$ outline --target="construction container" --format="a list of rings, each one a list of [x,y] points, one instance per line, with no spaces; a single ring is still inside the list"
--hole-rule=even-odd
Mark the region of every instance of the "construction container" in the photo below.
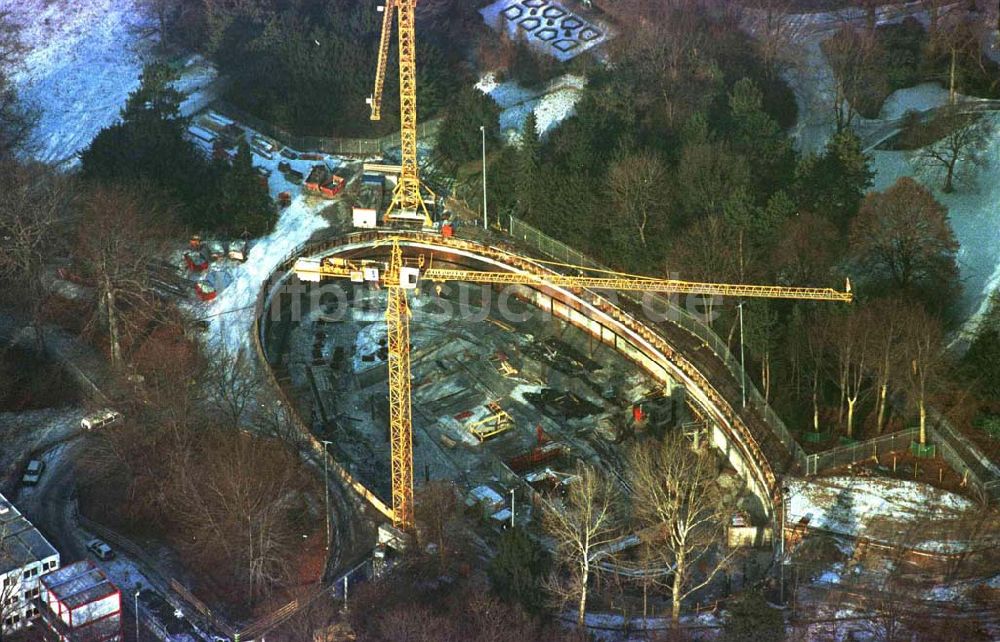
[[[188,270],[195,272],[202,272],[208,269],[209,263],[207,259],[199,252],[184,252],[184,260]]]
[[[214,300],[217,296],[217,290],[210,284],[203,281],[198,281],[194,287],[196,295],[200,300],[206,302]]]

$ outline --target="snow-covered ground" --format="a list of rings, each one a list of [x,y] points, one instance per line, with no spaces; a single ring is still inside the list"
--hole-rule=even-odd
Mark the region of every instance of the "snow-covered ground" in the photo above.
[[[880,120],[891,120],[900,118],[910,111],[924,112],[946,104],[948,100],[948,90],[936,82],[927,82],[908,88],[898,90],[892,93],[883,104],[880,114]]]
[[[850,537],[862,535],[874,539],[896,539],[898,543],[933,552],[950,552],[964,549],[967,543],[962,536],[965,531],[959,520],[973,517],[977,509],[973,502],[958,495],[916,482],[885,478],[831,477],[811,480],[794,480],[789,483],[787,524],[796,524],[806,519],[808,525]]]
[[[87,147],[100,130],[116,122],[129,93],[138,88],[143,65],[154,60],[155,37],[143,37],[143,31],[150,23],[134,0],[88,0],[81,2],[66,0],[0,0],[0,11],[9,11],[21,28],[26,51],[22,66],[14,70],[13,79],[23,100],[38,112],[39,121],[27,151],[31,158],[72,168],[77,162],[76,154]],[[182,115],[189,116],[205,108],[218,94],[218,74],[213,65],[200,56],[192,55],[181,66],[176,86],[186,97],[181,106]]]
[[[294,199],[291,205],[283,210],[273,232],[255,242],[248,253],[246,262],[228,269],[231,282],[226,288],[220,291],[216,299],[199,310],[199,314],[210,319],[210,330],[212,338],[230,354],[236,354],[247,345],[253,323],[253,310],[257,295],[265,281],[289,253],[297,246],[307,241],[315,231],[327,227],[328,222],[318,213],[330,203],[300,195]]]
[[[479,90],[493,98],[502,110],[500,117],[500,128],[507,140],[517,140],[529,113],[534,112],[537,121],[536,130],[540,136],[546,135],[560,123],[573,114],[575,106],[581,97],[587,80],[580,76],[569,74],[553,79],[543,90],[532,90],[522,87],[515,81],[498,82],[494,72],[483,74],[476,86]]]
[[[72,164],[76,153],[85,147],[100,130],[116,120],[128,94],[137,87],[144,59],[150,58],[151,42],[141,39],[138,28],[144,21],[133,0],[88,0],[81,2],[66,0],[0,0],[0,10],[8,11],[22,28],[22,37],[27,48],[23,64],[14,74],[15,83],[24,100],[39,110],[40,118],[32,143],[31,156],[47,162]]]

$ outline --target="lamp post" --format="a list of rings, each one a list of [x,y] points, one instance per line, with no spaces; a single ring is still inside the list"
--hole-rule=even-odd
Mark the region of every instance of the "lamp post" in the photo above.
[[[511,489],[510,494],[511,492],[511,528],[514,528],[515,524],[515,489]]]
[[[140,591],[136,590],[134,594],[135,625],[136,635],[136,642],[138,642],[140,638],[139,618],[138,599]]]
[[[745,352],[744,341],[743,307],[745,302],[741,301],[738,305],[739,313],[740,339],[740,355],[741,377],[741,395],[742,407],[746,408],[746,379],[744,355]]]
[[[481,125],[480,128],[482,139],[482,173],[483,195],[483,216],[484,230],[488,229],[487,198],[486,175],[486,163],[485,130],[485,126]]]
[[[781,507],[780,544],[780,601],[783,606],[785,601],[784,594],[784,576],[785,554],[785,528],[787,520],[787,501],[790,490],[787,486],[782,488]]]
[[[324,448],[323,458],[324,468],[324,486],[325,508],[326,540],[326,550],[330,549],[331,534],[329,510],[329,491],[328,468],[328,456],[327,447],[331,442],[323,439],[321,442]]]

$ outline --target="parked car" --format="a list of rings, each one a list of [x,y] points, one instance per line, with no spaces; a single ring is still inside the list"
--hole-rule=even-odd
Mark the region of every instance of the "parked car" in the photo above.
[[[39,481],[41,476],[45,469],[45,462],[41,460],[36,460],[32,459],[27,464],[22,479],[22,483],[27,486],[36,485]]]
[[[122,418],[122,415],[116,411],[108,409],[104,409],[81,420],[81,427],[87,430],[91,430],[103,427],[116,422]]]
[[[106,543],[99,539],[93,539],[88,542],[86,546],[87,550],[100,560],[105,561],[112,560],[115,556],[113,549]]]

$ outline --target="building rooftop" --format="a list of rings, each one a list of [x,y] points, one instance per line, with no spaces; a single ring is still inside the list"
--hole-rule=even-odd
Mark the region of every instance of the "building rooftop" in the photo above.
[[[58,554],[56,550],[45,538],[4,496],[0,493],[0,574],[5,574],[13,570],[21,568],[31,563],[40,561]]]
[[[41,582],[47,592],[65,606],[71,610],[82,605],[101,599],[118,591],[101,569],[88,560],[82,560],[74,563],[47,574],[41,578]]]

